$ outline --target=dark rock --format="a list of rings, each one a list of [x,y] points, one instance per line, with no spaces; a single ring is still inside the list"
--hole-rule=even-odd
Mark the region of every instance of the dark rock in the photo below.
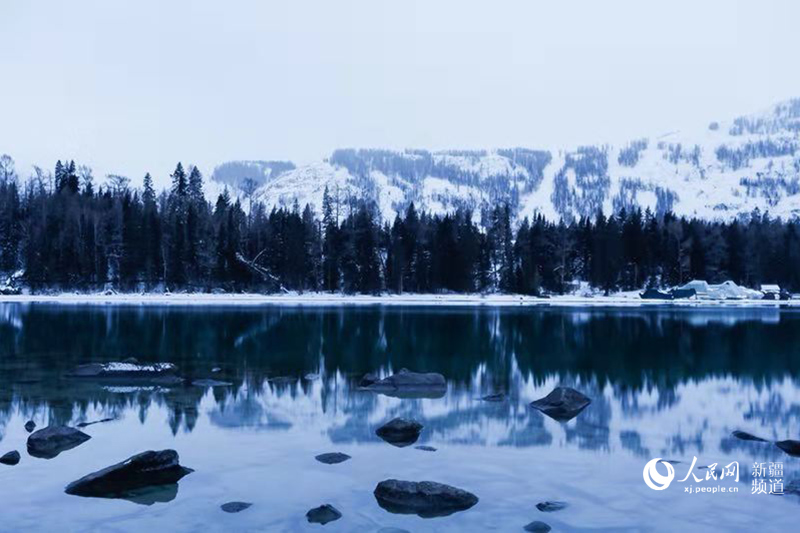
[[[90,436],[74,428],[63,426],[49,426],[31,434],[28,438],[27,443],[27,449],[29,454],[34,457],[48,459],[54,458],[63,452],[76,447],[90,439]]]
[[[405,447],[415,443],[418,439],[423,426],[418,422],[401,418],[395,418],[376,430],[376,434],[385,441],[397,447]]]
[[[764,442],[770,442],[765,439],[758,437],[743,431],[736,430],[732,432],[732,436],[741,440],[749,441]]]
[[[33,432],[36,427],[36,423],[32,420],[29,420],[29,421],[25,423],[24,427],[27,432],[29,433]]]
[[[437,448],[430,446],[422,445],[414,447],[416,448],[416,449],[424,451],[433,452],[437,451]]]
[[[321,506],[310,510],[305,514],[309,523],[318,523],[324,525],[330,522],[340,519],[342,515],[336,508],[329,504],[325,504]]]
[[[221,510],[227,513],[237,513],[247,509],[252,506],[252,503],[247,502],[233,501],[221,505]]]
[[[546,415],[560,422],[565,422],[574,418],[579,414],[591,403],[591,399],[579,392],[571,388],[565,387],[557,387],[545,397],[535,401],[529,404],[534,408],[540,411]]]
[[[415,514],[421,517],[431,517],[444,516],[471,508],[478,502],[478,497],[471,493],[461,489],[444,484],[428,481],[417,482],[389,479],[379,483],[373,493],[380,506],[390,512],[404,514]]]
[[[483,401],[492,402],[501,402],[505,401],[507,397],[504,393],[497,393],[493,394],[487,395],[481,398]]]
[[[376,374],[370,373],[366,373],[361,379],[359,383],[359,387],[366,388],[381,380]]]
[[[523,530],[528,532],[535,533],[545,533],[550,532],[552,528],[547,524],[543,522],[539,521],[534,521],[524,526]]]
[[[792,440],[783,440],[775,443],[778,448],[779,448],[789,455],[795,457],[800,457],[800,441]]]
[[[375,382],[367,386],[369,390],[391,396],[404,397],[424,397],[437,398],[443,396],[446,391],[446,381],[443,375],[436,373],[417,373],[402,369],[397,373]]]
[[[352,457],[343,453],[335,452],[333,453],[326,453],[318,455],[314,458],[318,461],[325,464],[338,464],[347,461]]]
[[[640,297],[643,299],[666,300],[672,300],[674,295],[652,288],[647,288],[644,292],[640,293]]]
[[[15,450],[7,453],[0,457],[0,464],[12,466],[17,465],[20,461],[20,456],[19,452]]]
[[[69,484],[65,490],[67,494],[90,497],[117,498],[124,497],[131,491],[145,487],[163,485],[174,484],[193,470],[180,465],[177,452],[173,450],[164,450],[160,451],[147,451],[133,456],[124,461],[87,475],[80,479]]]
[[[545,501],[537,504],[536,506],[539,511],[544,512],[554,512],[559,511],[564,509],[569,505],[565,502],[559,501]]]
[[[143,381],[166,385],[179,384],[184,380],[176,375],[177,367],[171,363],[163,363],[143,364],[123,362],[111,362],[107,363],[95,363],[80,365],[67,374],[67,377],[75,378],[104,380],[129,382],[133,381],[138,382]]]
[[[139,363],[138,359],[134,357],[130,357],[123,360],[121,363],[138,365]]]
[[[88,422],[82,422],[75,425],[80,428],[81,428],[100,423],[104,423],[116,420],[115,418],[105,418],[100,420]]]
[[[200,379],[192,381],[192,385],[195,386],[204,388],[213,387],[225,387],[232,386],[232,383],[211,379]]]

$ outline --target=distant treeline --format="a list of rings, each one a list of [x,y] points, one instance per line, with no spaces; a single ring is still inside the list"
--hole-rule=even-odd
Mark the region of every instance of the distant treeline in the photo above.
[[[565,223],[549,221],[539,216],[516,223],[511,206],[501,204],[474,217],[467,209],[440,216],[417,211],[413,204],[393,221],[382,222],[376,205],[350,198],[338,198],[335,191],[326,190],[320,214],[308,206],[268,210],[251,188],[241,201],[224,192],[211,204],[205,198],[200,170],[176,165],[170,190],[157,194],[148,173],[141,189],[132,188],[124,177],[110,175],[108,184],[95,188],[89,169],[58,161],[53,174],[39,170],[23,185],[16,175],[10,157],[0,158],[0,271],[36,291],[110,288],[122,291],[154,290],[235,291],[340,291],[348,293],[409,292],[510,292],[528,294],[569,292],[579,279],[605,291],[680,284],[694,278],[717,282],[727,279],[755,288],[762,283],[778,283],[790,290],[800,290],[800,222],[784,222],[755,212],[747,219],[727,223],[678,218],[669,212],[658,216],[637,209]]]

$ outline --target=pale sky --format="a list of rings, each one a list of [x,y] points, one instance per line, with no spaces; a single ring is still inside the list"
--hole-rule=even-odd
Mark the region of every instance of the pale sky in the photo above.
[[[99,176],[110,172],[128,175],[136,185],[148,170],[163,184],[178,159],[209,172],[216,164],[232,159],[289,159],[302,163],[321,159],[338,147],[492,148],[510,146],[554,148],[604,142],[619,143],[640,136],[705,126],[710,122],[764,109],[779,100],[800,96],[800,70],[798,66],[800,3],[794,0],[636,0],[482,1],[450,0],[357,1],[77,0],[3,0],[0,4],[0,152],[13,155],[24,178],[34,162],[50,169],[59,157],[91,165]]]

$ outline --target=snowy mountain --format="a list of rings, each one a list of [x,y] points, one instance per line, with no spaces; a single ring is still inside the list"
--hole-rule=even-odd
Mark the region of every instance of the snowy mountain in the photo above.
[[[330,158],[318,163],[296,167],[288,162],[228,162],[216,168],[211,181],[237,188],[248,177],[260,184],[257,194],[269,206],[311,203],[319,212],[325,187],[342,200],[352,197],[375,200],[384,218],[390,220],[412,201],[419,207],[437,214],[466,206],[478,214],[482,206],[509,201],[519,218],[539,213],[550,219],[570,220],[602,210],[607,214],[624,207],[638,206],[657,212],[671,211],[690,217],[729,220],[757,209],[785,218],[800,217],[800,98],[777,104],[763,113],[739,117],[727,122],[713,122],[704,130],[689,134],[681,132],[636,139],[623,146],[587,146],[555,151],[521,148],[474,151],[451,151],[350,149],[336,150]]]

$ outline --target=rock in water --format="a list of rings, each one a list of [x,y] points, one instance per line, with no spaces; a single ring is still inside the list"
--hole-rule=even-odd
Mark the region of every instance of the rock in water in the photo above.
[[[407,397],[430,397],[435,398],[443,396],[446,391],[446,382],[443,375],[436,373],[417,373],[402,369],[397,373],[375,382],[367,386],[367,389],[380,393],[392,396]]]
[[[29,420],[24,426],[25,430],[29,433],[33,432],[36,427],[36,423],[32,420]]]
[[[83,422],[76,424],[77,427],[82,428],[97,424],[109,422],[117,420],[114,418],[105,418],[99,420],[88,422]]]
[[[229,502],[221,505],[221,510],[227,513],[237,513],[242,511],[252,506],[252,503],[235,501],[233,502]]]
[[[545,533],[550,532],[552,528],[547,524],[543,522],[539,521],[535,521],[526,525],[523,529],[528,532],[535,533]]]
[[[496,393],[494,394],[487,395],[480,398],[484,401],[491,402],[502,402],[506,400],[506,395],[503,393]]]
[[[565,422],[574,418],[579,414],[591,403],[591,399],[579,392],[571,388],[565,387],[557,387],[545,397],[535,401],[529,404],[534,408],[540,411],[546,415],[560,422]]]
[[[544,512],[554,512],[559,511],[564,509],[568,506],[567,503],[560,501],[545,501],[537,504],[536,506],[539,511]]]
[[[107,363],[95,363],[80,365],[67,374],[67,377],[77,378],[128,381],[147,381],[167,385],[181,383],[183,379],[176,375],[177,367],[171,363],[163,363],[143,364],[124,362],[109,362]]]
[[[331,465],[332,464],[338,464],[346,461],[352,458],[350,455],[337,452],[332,453],[327,453],[318,455],[314,458],[319,462]]]
[[[225,387],[232,386],[232,382],[228,382],[211,379],[199,379],[192,381],[191,385],[204,388],[212,387]]]
[[[741,440],[749,441],[764,442],[768,442],[767,440],[748,433],[743,431],[737,430],[732,432],[732,436]]]
[[[800,457],[800,441],[792,440],[783,440],[775,443],[778,448],[779,448],[789,455],[795,457]]]
[[[401,418],[395,418],[376,430],[376,434],[385,441],[397,447],[406,447],[416,442],[423,427],[421,424],[415,421]]]
[[[306,515],[307,519],[309,523],[318,523],[324,525],[330,522],[337,520],[343,516],[334,506],[327,504],[322,505],[322,506],[309,510]]]
[[[29,454],[34,457],[47,459],[51,459],[59,455],[60,453],[76,447],[90,439],[90,436],[74,428],[63,426],[49,426],[31,434],[28,438],[27,443],[27,449]]]
[[[416,449],[424,451],[433,452],[437,451],[437,448],[430,446],[425,445],[415,446]]]
[[[160,451],[148,451],[135,455],[124,461],[87,475],[80,479],[69,484],[65,490],[67,494],[90,497],[101,497],[108,498],[125,497],[126,493],[140,488],[161,485],[173,484],[194,470],[180,466],[177,451],[167,449]]]
[[[431,517],[444,516],[471,508],[479,501],[477,496],[464,490],[440,483],[428,481],[417,482],[389,479],[379,483],[373,493],[380,506],[390,512],[404,514],[415,514],[421,517]]]
[[[14,466],[20,462],[20,456],[19,452],[15,450],[7,453],[0,457],[0,464],[6,464],[4,465]]]

